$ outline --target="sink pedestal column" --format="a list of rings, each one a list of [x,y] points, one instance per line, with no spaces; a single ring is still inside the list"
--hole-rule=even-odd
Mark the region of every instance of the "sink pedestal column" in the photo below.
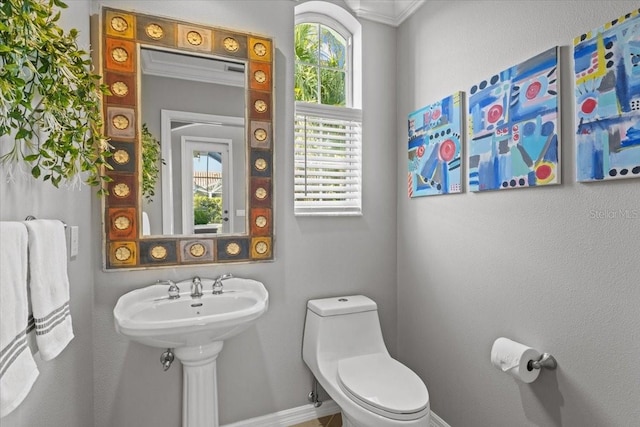
[[[175,348],[174,353],[183,365],[183,392],[182,427],[218,427],[218,409],[216,359],[223,346],[222,340],[207,345],[191,347],[181,347]]]

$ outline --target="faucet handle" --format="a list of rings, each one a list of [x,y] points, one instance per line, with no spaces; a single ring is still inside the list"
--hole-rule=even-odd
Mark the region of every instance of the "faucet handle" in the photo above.
[[[222,290],[223,286],[222,281],[226,279],[232,278],[234,276],[231,274],[223,274],[215,279],[213,286],[213,294],[222,294]]]
[[[180,297],[180,290],[176,283],[171,280],[159,280],[158,279],[157,284],[164,285],[169,285],[168,289],[169,299],[176,299]]]

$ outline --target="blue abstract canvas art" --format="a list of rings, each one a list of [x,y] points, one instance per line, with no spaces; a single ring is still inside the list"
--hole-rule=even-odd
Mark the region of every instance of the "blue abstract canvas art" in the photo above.
[[[557,46],[474,85],[469,89],[468,110],[468,127],[469,131],[468,162],[469,189],[474,192],[551,185],[560,183],[559,162],[559,104],[558,61]]]
[[[577,180],[585,182],[635,177],[640,177],[640,10],[636,10],[574,39],[574,69],[575,79]]]
[[[461,155],[462,151],[462,108],[463,92],[457,92],[452,95],[409,114],[408,119],[408,194],[410,198],[425,196],[460,193],[462,189]]]

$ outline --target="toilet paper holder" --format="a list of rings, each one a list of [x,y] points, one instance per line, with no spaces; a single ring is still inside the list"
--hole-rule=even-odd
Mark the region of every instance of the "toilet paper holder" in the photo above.
[[[545,368],[551,370],[555,370],[557,367],[557,362],[555,358],[551,354],[547,353],[543,353],[539,360],[535,361],[531,360],[527,363],[527,368],[530,372],[534,369],[540,369]]]

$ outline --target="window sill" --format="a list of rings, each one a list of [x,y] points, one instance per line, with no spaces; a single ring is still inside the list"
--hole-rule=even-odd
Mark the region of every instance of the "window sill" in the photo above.
[[[300,217],[360,217],[364,215],[361,211],[343,212],[302,212],[296,211],[293,216]]]

